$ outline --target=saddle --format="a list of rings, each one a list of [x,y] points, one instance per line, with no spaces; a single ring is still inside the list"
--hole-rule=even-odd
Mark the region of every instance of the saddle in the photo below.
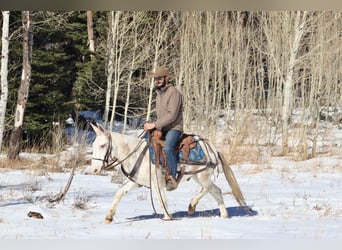
[[[166,157],[165,152],[162,150],[165,145],[165,139],[161,131],[155,129],[151,131],[151,146],[150,150],[153,152],[154,150],[154,163],[156,168],[162,167],[162,172],[165,178],[166,186],[166,190],[171,191],[177,188],[177,187],[185,173],[185,167],[182,165],[175,180],[169,173],[169,170],[167,166]],[[178,162],[183,163],[194,163],[199,160],[203,159],[203,152],[200,146],[197,142],[198,140],[195,135],[187,134],[183,134],[179,140],[176,147],[175,152],[177,152],[179,157]]]
[[[155,156],[155,166],[158,168],[160,165],[160,159],[162,159],[162,167],[167,169],[166,166],[166,157],[164,152],[162,149],[165,145],[165,139],[163,136],[162,132],[158,130],[155,130],[151,131],[151,137],[152,147],[154,148]],[[182,152],[183,154],[183,162],[181,163],[187,163],[188,161],[190,150],[195,148],[197,144],[196,140],[194,139],[193,135],[185,134],[184,133],[177,143],[176,152]]]

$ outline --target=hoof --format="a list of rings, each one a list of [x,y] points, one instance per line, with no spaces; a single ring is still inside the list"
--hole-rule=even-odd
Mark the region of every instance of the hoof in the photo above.
[[[223,218],[228,218],[229,215],[227,210],[224,205],[220,205],[220,217]]]
[[[194,214],[195,212],[196,206],[192,206],[191,203],[190,203],[188,207],[188,215],[190,216]]]
[[[104,223],[106,224],[110,224],[111,223],[113,219],[107,218],[106,217]]]
[[[167,216],[165,216],[161,219],[167,221],[172,221],[173,219],[174,218]]]

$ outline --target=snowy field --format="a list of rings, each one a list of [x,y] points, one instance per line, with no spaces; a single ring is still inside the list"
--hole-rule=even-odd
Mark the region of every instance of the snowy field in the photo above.
[[[192,216],[187,215],[188,205],[192,197],[200,191],[200,187],[193,181],[184,182],[174,191],[166,193],[170,211],[175,220],[167,221],[161,220],[161,210],[155,195],[151,195],[150,190],[143,187],[128,193],[120,203],[112,224],[104,224],[105,215],[113,200],[113,196],[120,186],[119,182],[112,182],[114,174],[109,171],[102,175],[94,175],[87,172],[89,165],[83,165],[77,168],[69,191],[61,201],[53,203],[48,200],[63,190],[70,175],[71,169],[65,167],[63,171],[51,171],[28,166],[14,169],[0,167],[0,239],[106,239],[115,240],[138,239],[279,239],[287,240],[298,239],[323,239],[342,240],[342,128],[335,126],[330,132],[330,139],[320,143],[321,147],[335,146],[334,154],[322,156],[304,161],[296,161],[289,157],[273,157],[257,164],[246,163],[231,165],[247,203],[253,210],[253,214],[247,214],[243,208],[239,207],[233,196],[223,173],[215,174],[215,183],[223,190],[225,203],[230,216],[226,219],[220,218],[217,204],[209,194],[201,200]],[[37,159],[38,162],[53,156],[22,153],[21,158]],[[64,152],[64,156],[75,157],[76,150],[72,145]],[[29,212],[39,212],[44,219],[38,219],[28,216]],[[87,153],[86,158],[91,159],[91,147],[84,149]],[[153,204],[158,213],[154,213]],[[0,155],[2,160],[6,155]]]
[[[342,239],[342,177],[342,157],[330,157],[313,159],[301,162],[290,161],[285,158],[273,158],[271,162],[260,165],[244,164],[231,166],[234,172],[247,201],[254,211],[252,215],[248,215],[244,210],[240,208],[230,193],[230,189],[222,173],[214,182],[223,189],[226,206],[230,215],[229,219],[221,219],[215,202],[211,196],[205,196],[197,207],[197,211],[193,216],[187,217],[187,208],[190,200],[199,190],[197,184],[191,181],[183,183],[177,190],[167,193],[170,211],[175,219],[174,221],[164,221],[160,219],[161,212],[156,198],[153,200],[158,214],[154,214],[149,189],[143,188],[137,189],[126,195],[120,203],[112,224],[107,225],[103,223],[105,215],[120,184],[111,183],[111,174],[101,176],[82,174],[83,170],[77,170],[69,191],[64,199],[58,203],[51,203],[47,200],[63,189],[69,176],[68,172],[63,173],[49,172],[41,170],[18,170],[0,169],[0,239],[7,239],[118,239]],[[27,215],[30,211],[42,213],[44,219],[31,218]]]

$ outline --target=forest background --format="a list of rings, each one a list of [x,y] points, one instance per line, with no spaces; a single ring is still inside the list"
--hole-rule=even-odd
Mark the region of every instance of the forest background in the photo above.
[[[229,144],[229,150],[237,150],[239,145],[246,144],[254,146],[252,153],[259,150],[260,145],[269,145],[273,154],[287,154],[295,151],[302,159],[317,156],[317,140],[327,132],[319,122],[323,119],[337,125],[341,123],[342,116],[339,112],[342,106],[341,64],[342,60],[342,13],[329,11],[250,11],[246,12],[232,11],[81,11],[60,12],[36,11],[12,12],[2,11],[2,41],[0,123],[0,130],[2,150],[8,151],[9,158],[16,158],[21,150],[35,150],[47,152],[56,150],[56,137],[70,115],[76,118],[78,112],[86,109],[99,110],[103,115],[103,121],[111,130],[115,120],[121,120],[126,126],[131,118],[146,120],[153,119],[154,96],[153,91],[153,80],[146,78],[146,73],[158,65],[165,65],[176,75],[172,83],[183,92],[185,104],[185,131],[202,135],[224,145]],[[293,113],[300,110],[300,119],[295,121],[291,119]],[[216,130],[219,125],[223,131],[217,141]],[[280,139],[282,145],[280,149],[275,148]],[[217,124],[224,118],[224,124]],[[331,112],[339,115],[330,116]]]

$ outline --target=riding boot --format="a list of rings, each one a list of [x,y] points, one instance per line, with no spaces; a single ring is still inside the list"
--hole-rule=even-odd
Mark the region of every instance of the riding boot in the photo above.
[[[176,189],[178,185],[177,181],[172,177],[174,176],[168,175],[166,178],[166,189],[167,191],[171,191]]]

